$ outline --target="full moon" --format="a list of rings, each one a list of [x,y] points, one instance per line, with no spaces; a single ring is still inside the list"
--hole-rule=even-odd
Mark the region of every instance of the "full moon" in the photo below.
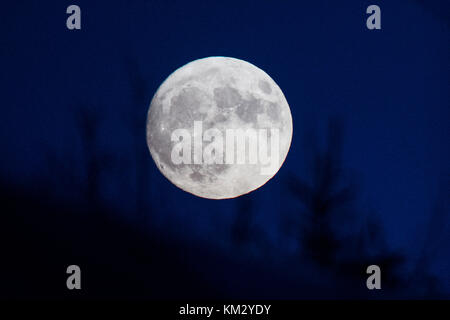
[[[290,147],[293,129],[292,118],[289,106],[281,90],[271,77],[259,68],[245,61],[227,57],[209,57],[190,62],[173,72],[160,86],[152,99],[148,113],[146,131],[147,143],[152,157],[161,173],[170,181],[183,190],[203,198],[216,199],[234,198],[250,192],[262,186],[276,174],[285,160]]]

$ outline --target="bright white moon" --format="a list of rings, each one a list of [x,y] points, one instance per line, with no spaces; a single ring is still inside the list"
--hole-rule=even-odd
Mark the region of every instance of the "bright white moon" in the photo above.
[[[147,142],[153,159],[163,175],[178,187],[197,196],[212,199],[234,198],[250,192],[262,186],[276,174],[286,157],[291,143],[293,127],[290,108],[280,88],[264,71],[245,61],[226,57],[209,57],[191,62],[173,72],[161,85],[152,99],[147,118]]]

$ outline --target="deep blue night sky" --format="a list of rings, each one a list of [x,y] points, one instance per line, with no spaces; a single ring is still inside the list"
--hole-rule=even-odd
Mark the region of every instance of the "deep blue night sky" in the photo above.
[[[409,277],[425,251],[434,251],[427,258],[427,273],[438,278],[438,292],[448,297],[450,293],[450,217],[448,201],[450,188],[450,137],[449,68],[450,5],[445,1],[225,1],[78,1],[16,1],[2,4],[0,23],[0,79],[2,114],[0,121],[1,164],[0,177],[2,188],[19,197],[32,197],[80,210],[84,227],[90,224],[89,212],[100,210],[127,230],[139,229],[144,235],[161,234],[182,249],[182,243],[199,245],[234,263],[249,258],[273,263],[273,274],[301,280],[303,274],[315,274],[319,288],[339,288],[336,263],[315,267],[299,246],[300,227],[295,235],[285,230],[292,214],[306,211],[289,186],[292,177],[313,183],[312,156],[326,149],[329,121],[336,120],[343,131],[339,169],[344,184],[352,184],[354,195],[350,218],[332,218],[337,234],[352,235],[360,233],[364,220],[376,220],[385,243],[381,251],[398,252],[405,260],[398,268],[410,287],[414,285]],[[277,175],[265,185],[242,199],[215,201],[198,198],[177,188],[162,176],[153,163],[145,142],[145,122],[150,101],[159,86],[174,70],[192,60],[214,55],[229,56],[248,61],[267,72],[280,86],[291,108],[294,127],[293,141],[287,159]],[[241,212],[242,202],[251,204],[251,230],[244,246],[237,248],[230,236],[230,230]],[[49,231],[71,223],[62,216],[56,221],[40,210],[30,210],[20,215],[41,222]],[[299,292],[282,283],[273,286],[272,297],[308,297],[312,284],[305,285],[299,280]],[[80,5],[82,13],[82,30],[70,31],[66,28],[66,7],[71,4]],[[366,7],[371,4],[380,5],[382,13],[382,30],[369,31],[366,27]],[[2,210],[3,219],[10,220],[15,232],[26,238],[27,234],[8,210]],[[245,279],[245,274],[229,268],[229,273],[217,276],[226,283],[231,277]],[[194,261],[190,267],[207,274],[210,268]],[[407,297],[403,287],[386,295]],[[300,256],[294,268],[283,264],[295,256]],[[238,289],[228,289],[222,295],[238,297]],[[94,119],[94,132],[88,132],[86,119]],[[420,282],[417,295],[428,295]],[[258,289],[248,287],[247,299]],[[88,250],[89,244],[81,244],[76,250]],[[205,275],[206,282],[214,282],[214,275]],[[85,257],[87,270],[92,261]],[[88,199],[91,195],[95,200],[95,207]],[[321,297],[321,289],[312,296]],[[150,250],[140,243],[140,250]],[[122,260],[122,269],[129,267]],[[322,296],[334,296],[329,291]]]

